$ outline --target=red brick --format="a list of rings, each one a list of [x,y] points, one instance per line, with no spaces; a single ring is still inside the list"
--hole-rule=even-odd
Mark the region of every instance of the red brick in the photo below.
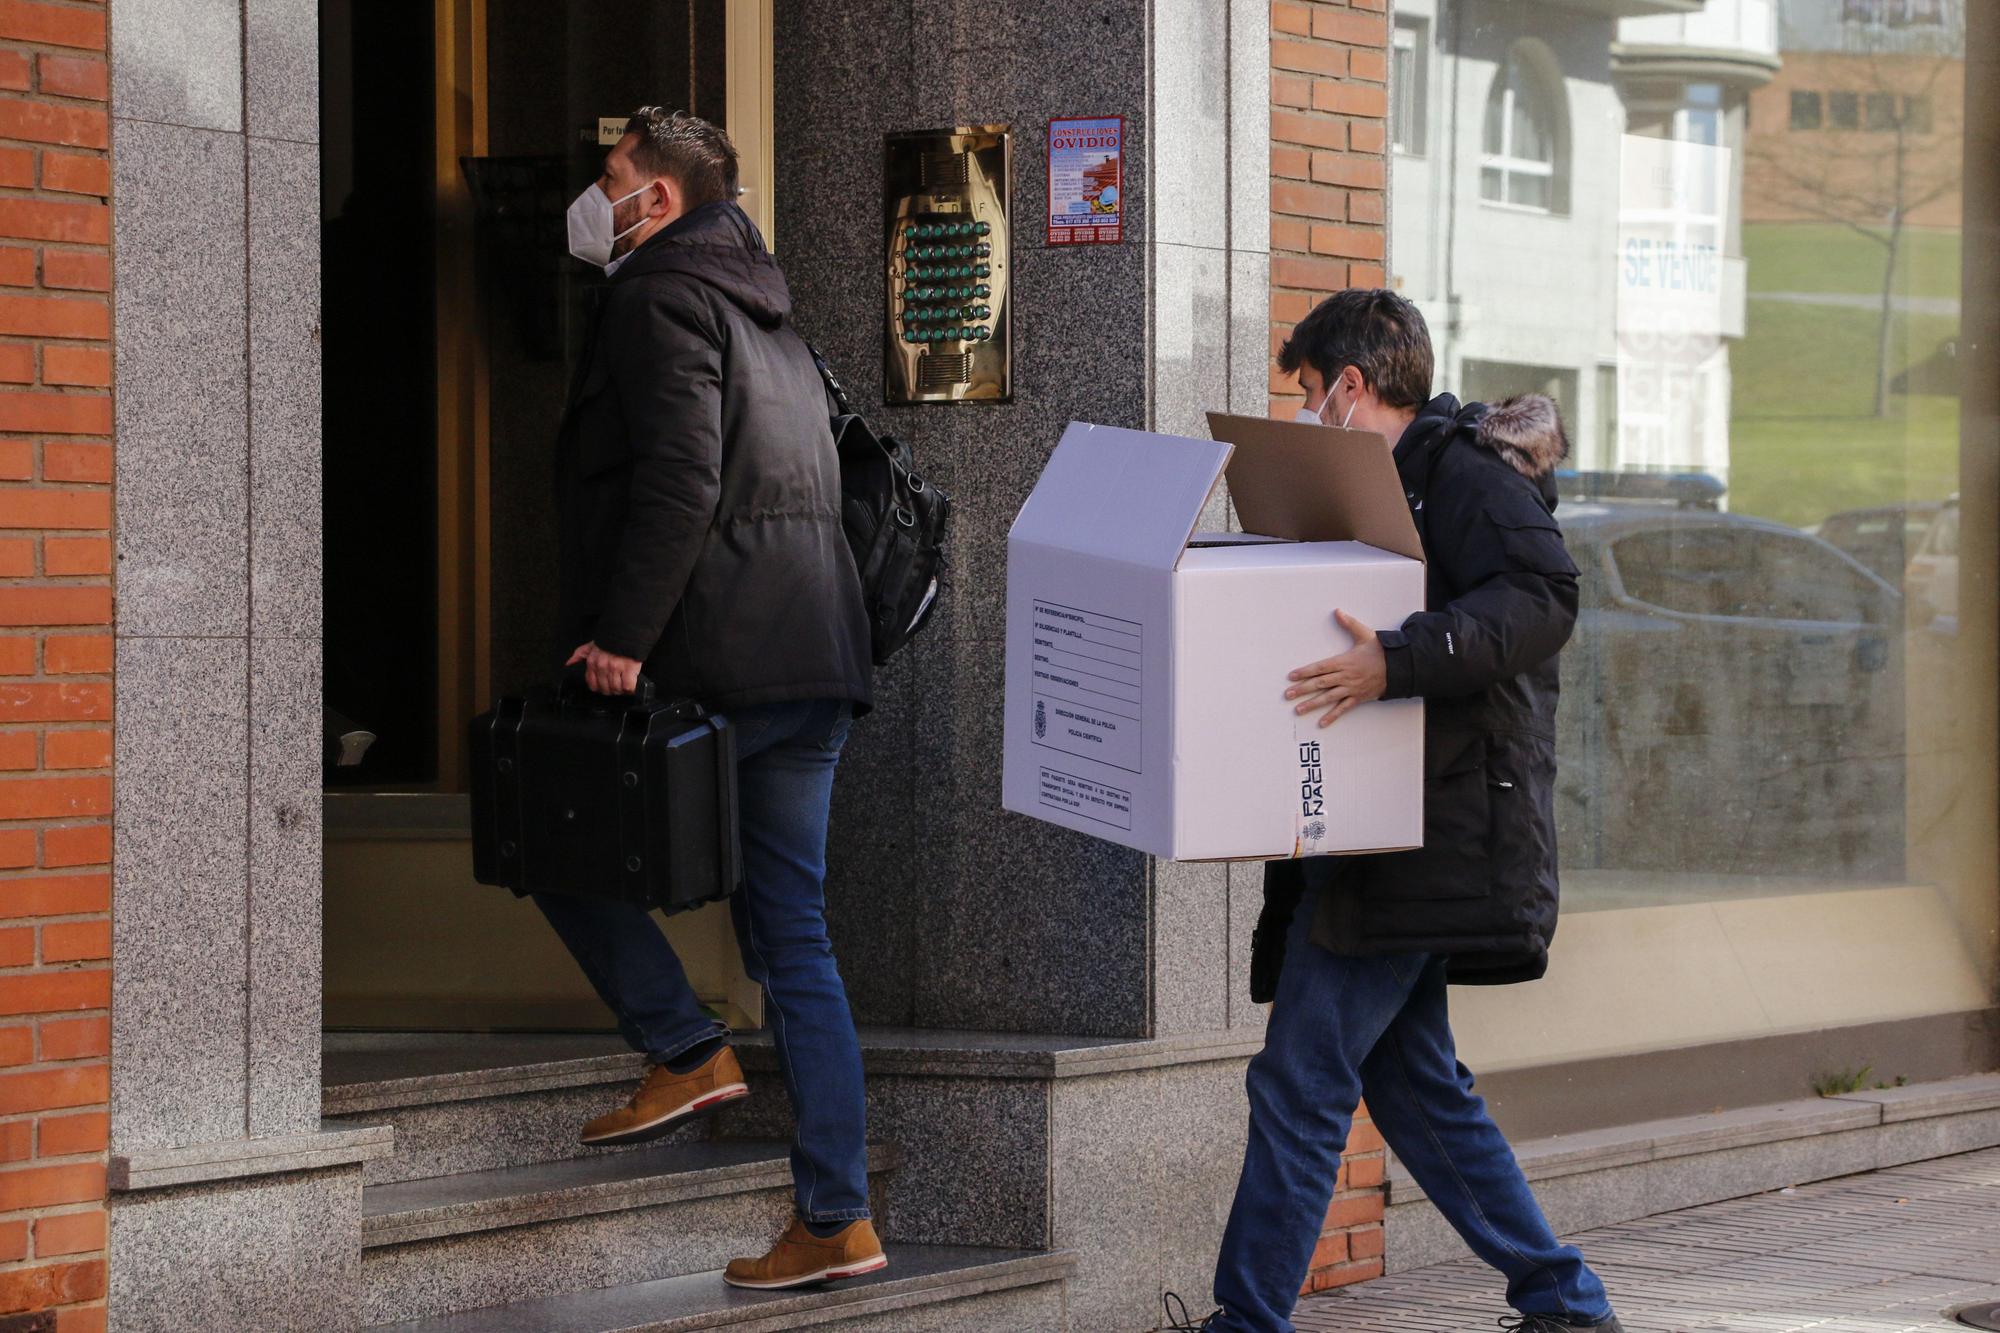
[[[109,445],[49,441],[43,448],[43,479],[53,482],[109,483],[113,478],[113,455]]]
[[[0,732],[0,770],[13,771],[25,771],[34,769],[36,765],[37,735],[31,731]]]
[[[108,395],[15,392],[0,394],[0,432],[107,435],[112,431],[111,401]]]
[[[1310,226],[1307,222],[1274,216],[1271,223],[1270,244],[1273,250],[1305,251],[1310,246]]]
[[[1344,1263],[1349,1259],[1347,1233],[1342,1232],[1322,1236],[1315,1246],[1309,1266],[1312,1270],[1328,1268]]]
[[[1344,51],[1336,47],[1300,41],[1273,40],[1271,44],[1271,64],[1273,69],[1294,71],[1325,76],[1338,77],[1346,72],[1346,56]],[[1274,129],[1274,138],[1287,137],[1276,134]],[[4,127],[4,121],[0,121],[0,127]]]
[[[53,576],[74,576],[107,574],[111,571],[112,559],[111,544],[108,538],[51,538],[44,540],[44,573]]]
[[[1329,1207],[1325,1223],[1327,1229],[1341,1229],[1383,1221],[1383,1196],[1378,1190],[1373,1192],[1335,1199]]]
[[[33,675],[35,671],[37,641],[33,635],[0,636],[0,676],[12,676]]]
[[[111,828],[104,824],[48,828],[43,833],[42,865],[51,868],[63,868],[79,866],[109,864],[111,851]]]
[[[26,148],[0,148],[0,187],[19,189],[33,189],[35,184],[34,171],[34,150]]]
[[[1310,1274],[1303,1290],[1306,1294],[1321,1292],[1375,1279],[1381,1276],[1383,1271],[1383,1262],[1380,1258],[1366,1261],[1354,1261]]]
[[[1340,220],[1345,218],[1345,195],[1342,191],[1300,182],[1274,181],[1271,186],[1271,209],[1275,213],[1329,220]],[[1309,247],[1302,245],[1301,250]]]
[[[1382,1227],[1367,1227],[1348,1232],[1349,1252],[1352,1257],[1357,1260],[1381,1257],[1384,1252],[1384,1233]]]
[[[56,1333],[107,1333],[107,1309],[105,1305],[65,1307],[57,1312]]]
[[[101,1017],[74,1019],[45,1020],[39,1023],[40,1058],[45,1061],[101,1058],[109,1055],[109,1020]]]
[[[106,1287],[106,1264],[101,1258],[75,1263],[62,1263],[11,1270],[0,1274],[0,1312],[37,1310],[103,1297]]]
[[[107,777],[80,777],[76,778],[24,778],[0,779],[0,819],[66,818],[108,814],[111,807],[111,780]]]
[[[1386,274],[1383,266],[1372,264],[1354,264],[1349,266],[1349,282],[1352,287],[1382,289],[1386,284]]]
[[[32,1025],[23,1024],[0,1029],[0,1065],[17,1066],[34,1062],[34,1031]],[[34,960],[31,946],[25,957],[9,962],[7,966],[28,965]],[[12,937],[20,932],[8,931],[5,935]],[[10,937],[9,943],[12,948],[13,942]]]
[[[1320,148],[1337,150],[1346,148],[1348,135],[1346,122],[1321,118],[1304,113],[1274,110],[1271,115],[1271,133],[1274,140]]]
[[[0,0],[0,39],[102,51],[105,46],[105,21],[101,6],[95,8],[39,3],[28,0]]]
[[[1302,320],[1312,307],[1313,303],[1311,297],[1298,292],[1274,292],[1271,296],[1271,316],[1273,320],[1288,325],[1293,325]]]
[[[1302,36],[1309,35],[1311,27],[1311,11],[1306,5],[1298,3],[1288,3],[1283,0],[1278,0],[1272,5],[1271,26],[1273,31]]]
[[[1348,0],[1350,8],[1380,13],[1386,13],[1388,0]]]
[[[41,178],[43,188],[54,191],[104,197],[110,194],[109,158],[100,155],[66,154],[44,151]]]
[[[36,829],[6,829],[0,831],[0,869],[9,869],[31,867],[35,862]]]
[[[1349,129],[1349,144],[1355,151],[1365,153],[1382,153],[1386,146],[1386,131],[1384,123],[1379,121],[1355,121]]]
[[[1311,250],[1317,254],[1333,255],[1355,259],[1380,260],[1384,254],[1385,238],[1382,232],[1335,226],[1313,226]]]
[[[31,64],[27,54],[18,50],[0,51],[0,88],[9,91],[28,91],[31,86]]]
[[[1312,155],[1310,177],[1316,182],[1370,190],[1380,190],[1384,188],[1386,177],[1386,168],[1381,158],[1350,155],[1327,152],[1317,152]]]
[[[35,350],[32,344],[22,343],[0,343],[0,383],[21,384],[32,384],[36,378],[35,361]]]
[[[12,927],[0,930],[0,967],[18,967],[32,965],[35,960],[34,931],[33,927]],[[25,1030],[19,1028],[0,1029],[0,1041],[8,1040]],[[7,1063],[26,1063],[31,1061],[10,1061]]]
[[[1348,219],[1353,222],[1380,225],[1385,224],[1386,218],[1384,198],[1380,193],[1360,192],[1349,196]],[[44,353],[45,363],[48,355],[56,349],[51,348]]]
[[[1274,287],[1300,288],[1322,293],[1330,293],[1346,286],[1347,272],[1346,265],[1336,260],[1273,255],[1272,260],[1272,283]],[[4,700],[4,687],[0,687],[0,700]],[[6,710],[0,706],[0,716],[4,716]]]
[[[108,1113],[100,1111],[70,1115],[42,1117],[39,1123],[39,1155],[45,1158],[104,1152],[108,1144]]]
[[[107,874],[0,879],[0,917],[24,917],[70,915],[107,911],[110,904],[110,879]]]
[[[1386,55],[1381,51],[1353,48],[1348,53],[1350,77],[1376,82],[1386,82]]]
[[[1313,93],[1313,81],[1301,75],[1274,73],[1271,78],[1271,100],[1274,105],[1296,108],[1305,108],[1311,106]]]
[[[1313,95],[1313,108],[1320,111],[1359,117],[1381,118],[1387,115],[1386,91],[1381,86],[1321,81],[1315,84]]]
[[[1318,39],[1378,50],[1388,45],[1387,25],[1385,19],[1345,11],[1322,5],[1314,11],[1312,20],[1313,36]]]
[[[108,1099],[108,1064],[100,1063],[69,1066],[55,1069],[0,1075],[0,1114],[15,1114],[100,1104]],[[92,973],[58,973],[40,977],[0,977],[0,983],[50,980],[64,976],[109,976],[102,972]],[[0,1205],[0,1212],[22,1205]]]
[[[41,587],[0,587],[0,625],[27,626],[84,625],[107,625],[111,622],[112,590],[107,586],[60,585]]]
[[[108,98],[108,75],[106,62],[102,59],[51,54],[46,53],[39,56],[40,90],[44,94],[102,101]]]
[[[34,446],[32,442],[19,440],[0,440],[0,480],[12,480],[25,481],[34,479]]]
[[[51,385],[72,385],[107,388],[111,383],[111,355],[107,349],[53,344],[45,348],[43,354],[43,383]]]
[[[45,668],[49,674],[103,674],[111,671],[113,664],[113,640],[107,635],[52,635],[47,639],[44,651]],[[0,695],[0,717],[9,711],[4,707],[4,695]]]
[[[53,922],[41,927],[43,963],[61,963],[109,959],[110,953],[110,922],[101,921]]]
[[[25,1220],[0,1224],[0,1262],[14,1262],[27,1258],[28,1224]]]
[[[52,490],[37,488],[0,488],[0,529],[83,529],[108,530],[111,513],[111,496],[105,491]],[[10,400],[32,397],[24,394],[0,394],[0,415],[4,415],[4,404]],[[108,401],[77,398],[79,402]]]
[[[61,250],[45,250],[42,263],[44,284],[52,289],[108,291],[110,284],[110,264],[108,255],[103,253]]]
[[[109,210],[107,205],[45,201],[36,199],[0,198],[0,235],[17,239],[51,241],[74,244],[109,244]]]
[[[0,722],[109,720],[111,714],[110,688],[103,683],[65,682],[0,684]]]
[[[36,1121],[31,1118],[0,1122],[0,1163],[27,1161],[33,1158]]]
[[[23,247],[0,247],[0,286],[32,287],[36,284],[36,262],[34,249]]]
[[[1274,178],[1306,178],[1310,172],[1311,154],[1304,148],[1273,144],[1271,151],[1271,173]]]
[[[34,1245],[37,1258],[58,1257],[103,1250],[106,1242],[106,1213],[101,1209],[93,1211],[44,1216],[36,1220],[34,1226]]]
[[[110,336],[110,306],[102,297],[46,297],[0,296],[0,334],[46,337],[104,339]]]
[[[1366,1156],[1348,1158],[1342,1165],[1347,1174],[1348,1188],[1372,1188],[1382,1186],[1384,1179],[1384,1159],[1380,1156],[1371,1154]]]
[[[107,113],[100,109],[14,98],[0,98],[0,138],[105,150],[109,145]]]
[[[0,577],[31,577],[35,572],[34,553],[35,541],[30,538],[0,538]]]

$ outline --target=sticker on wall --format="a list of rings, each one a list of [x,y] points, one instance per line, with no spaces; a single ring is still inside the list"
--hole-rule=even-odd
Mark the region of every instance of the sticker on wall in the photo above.
[[[1052,119],[1048,134],[1048,188],[1049,210],[1048,243],[1055,245],[1123,242],[1122,117]]]

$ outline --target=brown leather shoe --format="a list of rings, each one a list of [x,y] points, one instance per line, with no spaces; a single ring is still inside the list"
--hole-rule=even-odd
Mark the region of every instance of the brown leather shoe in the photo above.
[[[694,1117],[708,1113],[749,1094],[740,1065],[731,1048],[725,1046],[703,1064],[690,1072],[676,1075],[664,1065],[654,1065],[627,1106],[589,1121],[583,1128],[580,1139],[585,1145],[606,1146],[638,1143],[661,1137]]]
[[[762,1259],[732,1259],[724,1273],[724,1282],[735,1287],[762,1290],[792,1288],[859,1276],[886,1268],[889,1262],[869,1220],[856,1220],[828,1239],[814,1236],[802,1219],[795,1218],[780,1241]]]

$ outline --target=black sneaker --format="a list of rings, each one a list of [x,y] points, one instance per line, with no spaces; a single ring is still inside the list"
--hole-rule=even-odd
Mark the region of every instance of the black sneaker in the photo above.
[[[1601,1323],[1570,1322],[1553,1316],[1541,1315],[1518,1315],[1503,1317],[1496,1321],[1499,1327],[1507,1333],[1578,1333],[1625,1333],[1614,1313]]]
[[[1191,1321],[1183,1300],[1175,1292],[1166,1292],[1163,1297],[1163,1311],[1166,1321],[1162,1324],[1160,1333],[1203,1333],[1212,1326],[1222,1312],[1219,1308],[1203,1318],[1197,1323]]]

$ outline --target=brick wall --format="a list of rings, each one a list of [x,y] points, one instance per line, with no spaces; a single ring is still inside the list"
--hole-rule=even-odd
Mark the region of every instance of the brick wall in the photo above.
[[[1379,287],[1385,284],[1388,20],[1386,0],[1276,0],[1272,7],[1272,237],[1271,347],[1273,355],[1293,325],[1323,296],[1347,286]],[[1320,1291],[1379,1276],[1383,1270],[1384,1146],[1363,1108],[1357,1117],[1305,1290]],[[1288,417],[1302,401],[1295,383],[1272,364],[1270,386],[1272,415]]]
[[[1385,285],[1388,0],[1275,0],[1272,7],[1272,352],[1292,325],[1326,294],[1344,287]],[[1296,386],[1272,367],[1272,414],[1287,417],[1300,404]]]
[[[108,1053],[111,758],[111,356],[109,172],[104,4],[84,0],[0,0],[0,1330],[49,1327],[27,1311],[54,1311],[58,1333],[104,1329]]]

